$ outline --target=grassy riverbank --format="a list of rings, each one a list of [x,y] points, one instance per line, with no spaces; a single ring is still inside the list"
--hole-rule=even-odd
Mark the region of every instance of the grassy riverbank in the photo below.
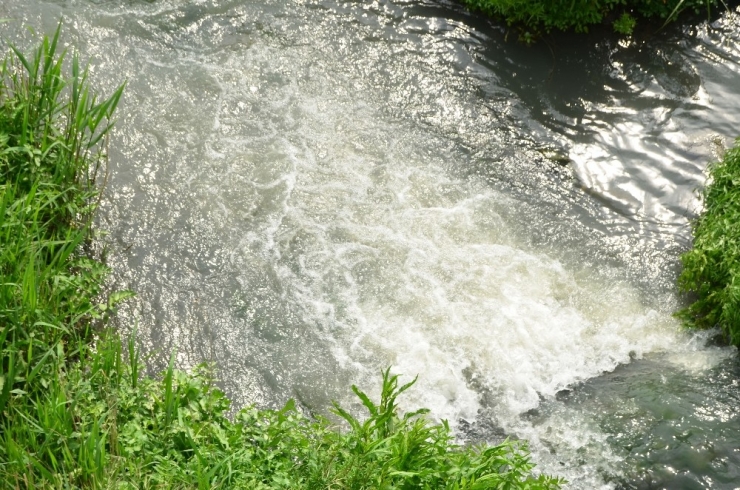
[[[709,181],[703,192],[704,209],[701,215],[693,224],[694,247],[682,256],[683,269],[679,279],[679,289],[694,296],[694,302],[678,314],[689,326],[703,328],[720,327],[729,343],[740,346],[740,138],[733,148],[726,151],[721,161],[711,165],[709,169]]]
[[[462,3],[471,9],[505,21],[510,25],[519,27],[525,40],[543,32],[548,32],[554,29],[581,32],[601,26],[606,22],[612,26],[614,30],[623,34],[630,34],[637,24],[644,21],[658,22],[658,26],[671,21],[686,13],[704,13],[708,16],[723,6],[719,0],[546,0],[462,0]]]
[[[483,447],[456,447],[447,424],[428,423],[424,410],[400,415],[395,399],[413,383],[399,386],[397,377],[384,372],[381,399],[376,404],[357,388],[352,388],[368,411],[366,420],[358,420],[337,405],[333,411],[347,423],[342,430],[325,421],[306,418],[290,402],[281,410],[244,409],[232,418],[225,416],[230,403],[216,387],[206,366],[187,374],[170,368],[159,378],[146,377],[133,341],[125,342],[107,328],[108,317],[129,293],[101,294],[107,268],[91,255],[92,222],[105,169],[105,152],[112,116],[123,90],[122,86],[109,99],[97,99],[87,85],[86,73],[76,58],[67,59],[57,52],[59,31],[28,57],[13,49],[0,68],[0,321],[0,481],[2,488],[240,488],[251,489],[476,488],[559,488],[559,480],[533,475],[525,445],[513,442]]]

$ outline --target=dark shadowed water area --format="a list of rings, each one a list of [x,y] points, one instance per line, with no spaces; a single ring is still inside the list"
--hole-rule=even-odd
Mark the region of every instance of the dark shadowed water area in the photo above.
[[[376,394],[381,367],[420,378],[405,400],[404,407],[428,406],[435,417],[448,419],[463,440],[496,442],[507,436],[528,439],[540,470],[567,477],[570,488],[740,488],[740,365],[736,351],[684,331],[671,314],[683,303],[675,288],[680,253],[690,245],[689,221],[702,208],[696,191],[704,184],[706,166],[740,133],[740,52],[737,16],[725,15],[717,21],[620,42],[609,33],[549,37],[533,47],[522,45],[507,30],[443,1],[194,0],[38,1],[5,0],[0,6],[4,36],[26,47],[34,42],[26,26],[51,33],[60,17],[65,21],[63,40],[89,61],[93,83],[105,93],[128,80],[110,148],[110,174],[99,222],[113,272],[112,287],[135,289],[139,296],[120,312],[123,332],[134,330],[154,369],[163,367],[174,350],[179,368],[213,361],[221,384],[237,405],[279,406],[294,397],[307,412],[325,413],[332,399],[359,410],[349,393],[352,382]]]

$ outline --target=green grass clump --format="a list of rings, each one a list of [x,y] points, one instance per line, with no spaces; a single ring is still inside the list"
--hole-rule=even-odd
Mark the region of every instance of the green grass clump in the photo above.
[[[71,61],[72,75],[67,82],[62,75],[65,54],[57,56],[58,29],[52,39],[45,38],[32,57],[27,58],[14,47],[0,66],[0,325],[0,479],[7,486],[34,487],[35,477],[53,480],[52,476],[63,468],[72,468],[71,446],[79,457],[82,450],[70,442],[69,436],[77,431],[76,421],[69,418],[69,407],[64,397],[66,370],[72,360],[87,355],[93,321],[104,320],[106,307],[95,303],[106,271],[103,265],[81,253],[89,243],[91,222],[98,194],[96,181],[104,163],[102,151],[111,123],[110,118],[122,93],[122,86],[108,99],[100,101],[89,92],[86,70],[81,70],[76,56]],[[68,426],[58,425],[57,415],[67,420]],[[124,297],[123,293],[111,297],[111,301]]]
[[[214,385],[208,369],[202,366],[189,374],[168,368],[161,380],[138,376],[140,368],[132,342],[126,351],[134,356],[123,356],[120,341],[114,338],[102,344],[88,359],[71,367],[65,380],[66,392],[58,399],[49,399],[49,408],[66,404],[69,408],[54,415],[74,420],[78,431],[69,436],[68,456],[75,465],[72,474],[53,474],[42,484],[57,487],[71,484],[94,488],[259,489],[491,489],[505,488],[558,489],[561,481],[545,476],[533,476],[525,445],[512,442],[486,447],[461,447],[454,445],[447,424],[431,424],[420,416],[425,411],[399,416],[395,398],[411,385],[398,386],[396,377],[384,372],[382,398],[377,406],[360,390],[354,388],[368,410],[368,418],[361,422],[336,405],[335,412],[349,422],[349,430],[340,431],[325,420],[309,419],[296,410],[292,400],[281,410],[262,410],[251,407],[239,411],[233,419],[226,417],[229,401]]]
[[[555,489],[562,483],[559,479],[534,475],[525,444],[508,441],[501,445],[473,447],[455,445],[447,423],[435,424],[424,419],[425,409],[400,416],[395,399],[414,383],[398,386],[398,378],[385,371],[379,404],[353,386],[368,413],[361,421],[337,405],[333,412],[347,423],[344,431],[324,419],[305,418],[290,401],[282,410],[261,410],[251,406],[228,418],[229,401],[214,385],[209,370],[201,366],[189,374],[170,368],[159,378],[147,377],[132,339],[125,346],[115,332],[104,330],[117,302],[131,295],[124,290],[99,300],[107,268],[88,253],[91,237],[91,223],[99,197],[98,181],[105,165],[105,144],[123,87],[102,101],[92,94],[76,57],[70,59],[71,76],[64,76],[65,54],[57,52],[59,30],[27,58],[14,47],[0,66],[0,329],[0,488],[87,488],[146,489],[150,488],[337,489]]]
[[[709,15],[713,9],[721,3],[717,0],[462,0],[463,4],[472,9],[503,20],[509,24],[520,27],[525,40],[530,40],[541,32],[548,32],[554,29],[565,31],[587,32],[590,27],[602,24],[608,18],[616,31],[629,36],[636,25],[636,17],[661,21],[665,24],[676,18],[684,12],[705,12]]]
[[[733,148],[725,152],[722,160],[710,166],[710,182],[703,191],[704,210],[701,215],[693,224],[693,248],[681,256],[683,268],[678,280],[681,291],[695,294],[696,300],[677,314],[687,325],[699,328],[710,328],[719,326],[729,342],[740,346],[740,138]]]

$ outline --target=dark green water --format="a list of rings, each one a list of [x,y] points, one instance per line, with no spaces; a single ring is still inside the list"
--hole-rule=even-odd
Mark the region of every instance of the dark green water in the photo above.
[[[129,80],[111,147],[110,178],[99,225],[106,231],[115,286],[135,289],[140,295],[123,313],[120,327],[128,332],[138,324],[139,341],[161,367],[175,348],[180,367],[215,361],[223,387],[238,404],[278,405],[293,396],[310,410],[323,411],[331,399],[347,400],[351,382],[373,392],[381,366],[421,378],[406,402],[410,408],[422,405],[456,425],[462,438],[495,441],[506,435],[528,439],[541,470],[566,476],[572,488],[739,488],[738,360],[736,350],[707,345],[707,337],[684,333],[670,314],[682,303],[674,289],[679,254],[690,244],[688,221],[701,208],[694,192],[703,184],[705,164],[740,131],[740,55],[737,20],[727,15],[715,23],[623,43],[601,32],[585,37],[556,36],[534,47],[520,45],[501,27],[471,16],[453,3],[434,1],[261,1],[214,0],[9,2],[0,5],[4,35],[25,46],[34,42],[24,25],[49,32],[65,18],[64,41],[90,60],[92,80],[105,92]]]
[[[663,359],[656,357],[620,367],[610,373],[558,394],[555,402],[549,402],[527,415],[535,425],[543,422],[565,407],[575,407],[586,414],[607,437],[608,445],[618,449],[618,456],[624,459],[625,473],[615,480],[618,488],[642,489],[657,488],[736,488],[740,477],[740,450],[737,443],[740,433],[737,417],[737,406],[740,399],[740,362],[734,357],[702,372],[700,376],[681,371],[665,370]]]

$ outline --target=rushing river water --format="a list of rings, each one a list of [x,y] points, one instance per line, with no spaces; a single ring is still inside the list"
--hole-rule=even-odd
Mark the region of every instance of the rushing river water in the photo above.
[[[496,442],[507,436],[529,439],[539,469],[569,478],[571,488],[740,488],[740,364],[735,350],[711,345],[711,335],[691,336],[671,316],[681,302],[674,287],[681,252],[691,243],[688,221],[701,208],[695,192],[704,182],[706,164],[740,132],[740,52],[737,20],[728,15],[711,25],[621,43],[607,35],[553,37],[531,48],[515,42],[516,36],[445,1],[236,0],[6,1],[0,5],[6,36],[26,46],[33,42],[24,25],[48,32],[64,17],[64,41],[90,61],[92,82],[106,93],[128,80],[110,150],[110,177],[101,216],[116,286],[137,290],[139,298],[122,311],[122,329],[134,330],[157,368],[176,350],[179,367],[214,361],[223,386],[237,405],[278,406],[293,396],[309,411],[324,412],[332,398],[356,408],[348,387],[352,382],[374,392],[383,366],[420,379],[405,400],[406,407],[428,406],[436,417],[449,419],[463,440]]]

